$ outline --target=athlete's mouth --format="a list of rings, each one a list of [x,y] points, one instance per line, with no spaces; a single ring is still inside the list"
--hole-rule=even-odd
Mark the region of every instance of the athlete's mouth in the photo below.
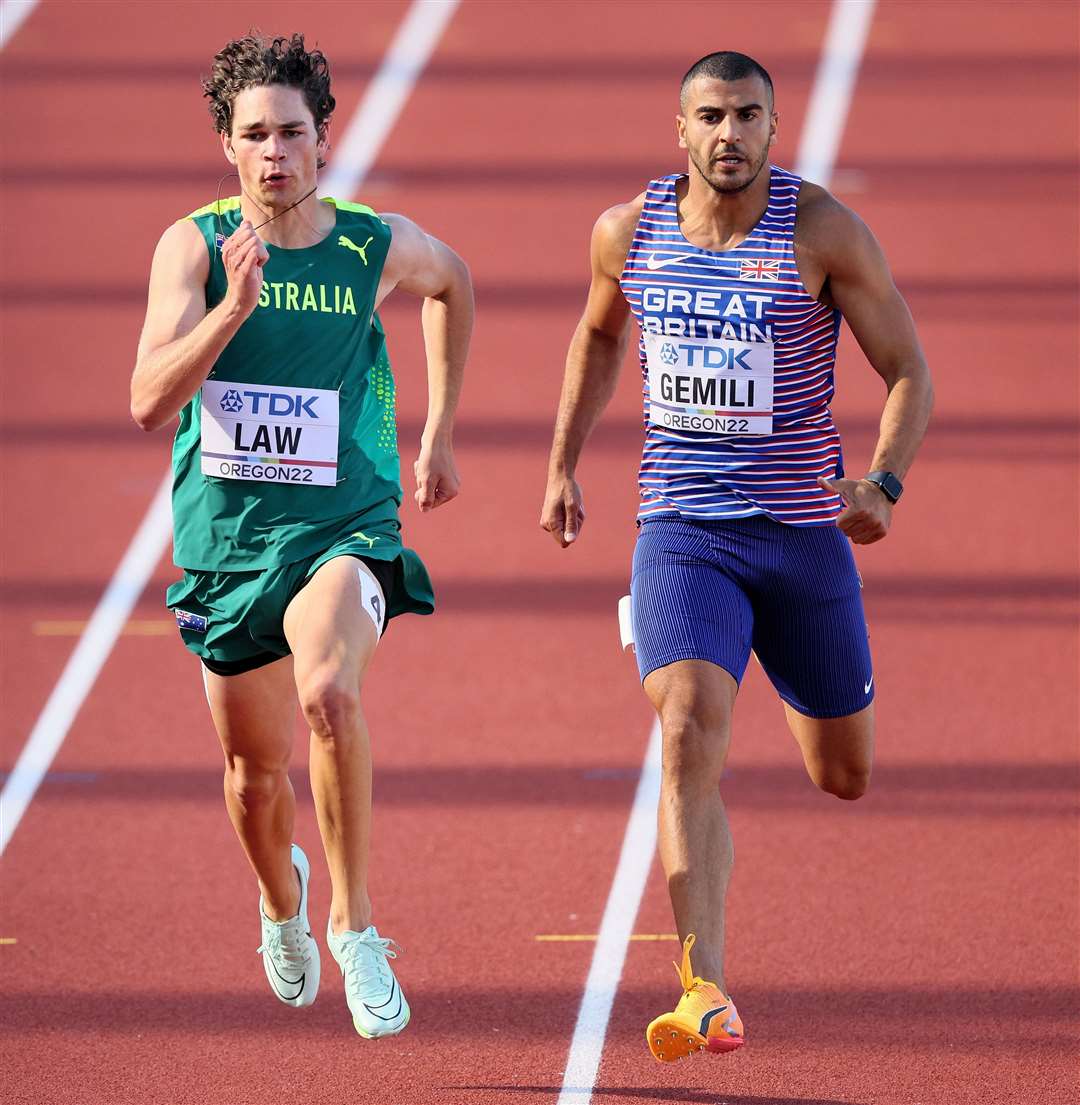
[[[277,184],[281,184],[289,179],[287,175],[279,172],[274,172],[266,175],[263,179],[264,183]]]
[[[731,167],[739,166],[745,159],[741,155],[733,154],[724,154],[714,159],[715,163]]]

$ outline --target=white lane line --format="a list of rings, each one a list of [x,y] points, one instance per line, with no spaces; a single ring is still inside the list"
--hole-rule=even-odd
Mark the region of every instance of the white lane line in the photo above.
[[[38,0],[0,0],[0,49],[2,49],[15,34],[31,13],[36,6]]]
[[[106,661],[130,613],[168,547],[172,531],[169,498],[172,476],[168,473],[51,694],[0,795],[0,851],[2,855]],[[352,197],[369,170],[383,142],[392,129],[441,34],[458,5],[458,0],[414,0],[373,81],[346,131],[346,141],[330,167],[330,177],[340,198]],[[379,135],[379,145],[348,143],[350,134],[371,132]]]
[[[613,1002],[621,976],[627,950],[652,862],[656,843],[656,809],[659,795],[661,742],[659,724],[654,723],[612,887],[610,891],[572,1039],[558,1105],[590,1105]],[[821,60],[812,90],[795,172],[825,186],[831,177],[874,7],[874,0],[834,0]]]
[[[353,193],[358,184],[368,173],[420,75],[461,0],[415,0],[389,47],[383,63],[373,79],[357,112],[338,143],[336,157],[319,186],[326,195],[347,197]]]
[[[875,0],[834,0],[824,46],[812,90],[796,159],[795,173],[826,188],[831,177],[847,118],[855,83],[875,9]]]
[[[661,745],[660,725],[657,720],[652,729],[610,893],[608,897],[571,1044],[558,1105],[589,1105],[599,1066],[608,1022],[656,845],[656,814],[660,791]]]
[[[47,771],[119,635],[160,559],[171,531],[171,475],[160,484],[148,511],[89,621],[50,696],[0,795],[0,850],[2,854]]]

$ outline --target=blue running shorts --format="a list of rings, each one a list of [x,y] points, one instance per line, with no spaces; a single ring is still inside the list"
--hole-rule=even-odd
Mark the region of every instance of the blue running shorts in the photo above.
[[[833,525],[800,527],[779,523],[764,515],[732,520],[696,521],[665,515],[642,521],[634,553],[631,585],[633,628],[641,680],[654,670],[683,659],[700,659],[720,665],[740,683],[752,649],[782,699],[803,715],[820,719],[854,714],[874,700],[873,674],[859,577],[847,538]]]

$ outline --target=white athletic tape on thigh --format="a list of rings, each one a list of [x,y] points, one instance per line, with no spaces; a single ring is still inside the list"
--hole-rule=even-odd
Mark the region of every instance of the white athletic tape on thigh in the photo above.
[[[621,641],[621,646],[624,651],[628,648],[634,648],[635,644],[632,618],[631,595],[621,597],[618,603],[618,617]]]
[[[362,605],[365,611],[372,619],[375,625],[377,634],[381,637],[386,619],[386,600],[380,585],[368,568],[362,565],[358,565],[357,570],[360,583]]]

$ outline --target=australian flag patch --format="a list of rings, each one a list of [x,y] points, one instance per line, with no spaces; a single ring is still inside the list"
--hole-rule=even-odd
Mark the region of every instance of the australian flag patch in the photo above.
[[[193,632],[206,633],[208,626],[208,619],[204,617],[179,609],[175,609],[174,613],[178,627],[182,629],[186,629]]]

